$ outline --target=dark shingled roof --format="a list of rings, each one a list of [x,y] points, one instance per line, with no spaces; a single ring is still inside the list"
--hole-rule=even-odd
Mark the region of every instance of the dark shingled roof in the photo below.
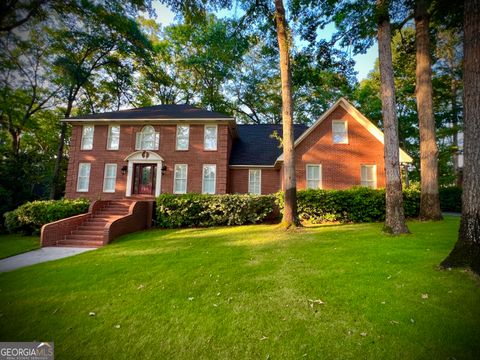
[[[237,129],[238,137],[234,141],[231,153],[230,161],[230,165],[274,165],[275,161],[281,155],[282,150],[279,146],[279,141],[270,135],[276,130],[281,137],[283,133],[282,125],[262,124],[260,125],[237,125]],[[298,124],[294,124],[294,138],[298,139],[303,132],[308,128],[306,125]]]
[[[224,114],[195,107],[191,105],[187,105],[160,105],[144,107],[118,111],[84,115],[71,118],[67,120],[93,120],[97,119],[122,120],[128,119],[129,120],[141,119],[162,120],[191,119],[233,119],[233,117]]]

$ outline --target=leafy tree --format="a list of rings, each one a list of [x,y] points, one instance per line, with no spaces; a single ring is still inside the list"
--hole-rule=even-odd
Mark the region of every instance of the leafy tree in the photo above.
[[[480,64],[480,39],[478,35],[480,31],[480,0],[464,1],[464,109],[465,117],[464,122],[465,132],[464,151],[465,163],[464,167],[465,171],[464,175],[462,201],[462,213],[459,236],[454,248],[447,258],[442,263],[442,267],[460,267],[467,266],[480,275],[480,150],[479,140],[480,136]]]

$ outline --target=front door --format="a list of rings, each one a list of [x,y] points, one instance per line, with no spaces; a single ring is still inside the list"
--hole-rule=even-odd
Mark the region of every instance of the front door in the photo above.
[[[154,195],[155,193],[155,188],[156,170],[157,164],[134,164],[134,169],[133,194]]]

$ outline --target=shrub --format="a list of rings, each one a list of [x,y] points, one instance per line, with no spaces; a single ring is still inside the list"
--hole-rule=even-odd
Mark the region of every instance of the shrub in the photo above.
[[[298,212],[300,219],[314,223],[331,222],[365,222],[380,221],[384,220],[385,214],[385,189],[380,189],[376,190],[363,187],[356,187],[346,190],[302,190],[298,191],[297,196]],[[420,193],[418,188],[408,188],[403,191],[405,214],[408,217],[418,217]],[[282,211],[283,208],[283,192],[277,193],[277,203]]]
[[[206,195],[189,193],[181,195],[163,194],[157,197],[157,226],[167,228],[202,226],[240,225],[264,221],[273,212],[275,204],[275,196],[271,195],[239,195],[235,194],[217,195]]]
[[[460,187],[444,187],[439,189],[440,205],[442,211],[457,212],[461,212],[462,203],[461,205],[462,190]]]
[[[4,213],[6,229],[11,233],[16,233],[20,232],[26,234],[31,234],[38,233],[43,225],[54,221],[83,213],[88,212],[89,200],[83,199],[77,199],[73,200],[51,200],[27,202],[11,212]]]

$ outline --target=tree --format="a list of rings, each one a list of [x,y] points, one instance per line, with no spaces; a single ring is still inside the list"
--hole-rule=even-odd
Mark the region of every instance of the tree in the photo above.
[[[381,84],[381,93],[384,130],[384,142],[386,186],[386,207],[385,230],[394,234],[409,233],[405,220],[403,204],[402,186],[400,173],[399,152],[398,127],[396,112],[395,97],[395,90],[393,74],[391,43],[391,35],[389,11],[389,0],[377,0],[378,28],[378,41]]]
[[[298,226],[299,222],[297,211],[296,179],[294,146],[293,123],[292,83],[291,78],[290,58],[288,29],[285,15],[285,11],[282,0],[275,0],[275,17],[280,58],[280,69],[282,89],[282,99],[283,149],[284,164],[283,167],[285,205],[282,222],[285,227]]]
[[[464,129],[464,173],[462,203],[462,214],[458,239],[452,251],[441,264],[442,267],[470,267],[475,273],[480,274],[480,156],[480,105],[480,37],[480,0],[464,1]]]
[[[415,6],[416,48],[416,93],[420,135],[420,153],[421,187],[420,218],[424,220],[437,220],[442,219],[438,188],[438,151],[435,136],[435,123],[433,107],[433,97],[431,67],[430,52],[430,44],[429,17],[428,8],[430,4],[430,0],[417,0]]]

